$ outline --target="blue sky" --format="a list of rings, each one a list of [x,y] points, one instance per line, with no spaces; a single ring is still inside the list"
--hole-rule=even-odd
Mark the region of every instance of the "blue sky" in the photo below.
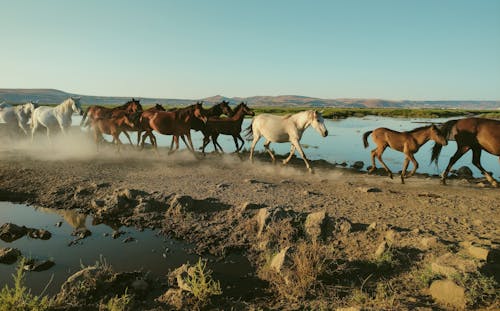
[[[227,0],[199,1],[99,1],[8,1],[0,0],[0,88],[55,88],[80,94],[197,99],[218,94],[228,96],[279,95],[291,94],[327,98],[370,98],[426,100],[481,99],[500,100],[500,1],[469,0],[435,1],[355,1],[235,1]]]

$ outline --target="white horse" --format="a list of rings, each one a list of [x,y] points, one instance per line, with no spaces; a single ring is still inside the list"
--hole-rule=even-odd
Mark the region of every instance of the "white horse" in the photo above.
[[[17,124],[26,135],[28,135],[27,129],[27,125],[33,111],[38,107],[37,102],[31,101],[25,104],[16,106],[15,107],[4,103],[0,104],[0,122],[4,122],[9,126],[13,127]]]
[[[273,164],[275,161],[275,157],[269,146],[271,142],[281,143],[286,142],[291,142],[291,148],[289,156],[283,162],[284,165],[289,162],[295,151],[296,148],[303,159],[308,170],[312,172],[310,165],[304,153],[300,144],[300,140],[304,131],[307,127],[311,126],[324,137],[328,136],[328,132],[324,124],[324,120],[320,112],[309,110],[290,115],[282,116],[278,116],[270,114],[261,114],[253,118],[252,124],[247,129],[247,136],[253,135],[253,139],[250,151],[250,159],[253,163],[253,154],[255,146],[262,135],[266,139],[264,146],[266,150],[272,158]]]
[[[50,139],[50,128],[59,126],[63,134],[67,134],[67,129],[71,126],[72,116],[73,113],[79,113],[81,116],[83,113],[80,102],[80,97],[71,97],[54,107],[41,106],[33,111],[31,121],[32,133],[32,141],[37,128],[41,125],[46,128],[47,137]]]

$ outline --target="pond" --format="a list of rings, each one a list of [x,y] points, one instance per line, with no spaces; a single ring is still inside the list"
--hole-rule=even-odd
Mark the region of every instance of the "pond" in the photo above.
[[[351,164],[357,161],[363,161],[365,165],[364,170],[370,165],[370,150],[376,147],[369,136],[368,140],[370,144],[369,148],[365,149],[362,142],[362,133],[380,127],[385,127],[399,131],[404,131],[432,123],[446,122],[451,119],[395,118],[369,116],[361,118],[354,117],[338,120],[326,120],[325,123],[329,133],[328,137],[323,138],[311,128],[306,130],[301,141],[307,157],[313,160],[322,159],[332,163],[340,163],[344,162]],[[418,173],[438,174],[442,172],[448,163],[449,159],[456,151],[456,144],[453,140],[447,146],[443,147],[439,160],[438,166],[429,163],[431,151],[434,142],[428,142],[414,155],[420,166]],[[383,155],[384,160],[393,172],[397,172],[402,169],[404,155],[388,148]],[[494,177],[500,177],[500,165],[496,156],[483,152],[481,159],[483,166],[489,171],[493,172]],[[471,169],[475,177],[482,176],[477,168],[472,165],[472,153],[468,152],[453,166],[454,170],[465,165]],[[221,135],[218,140],[225,152],[234,152],[235,146],[232,137]],[[271,144],[271,148],[277,153],[284,155],[289,152],[290,144]],[[172,136],[156,135],[159,146],[170,146]],[[197,148],[202,145],[202,133],[192,131],[193,145]],[[264,150],[263,145],[264,140],[261,138],[255,150]],[[244,129],[250,125],[252,119],[245,119],[242,128]],[[81,117],[74,117],[73,124],[79,124]],[[209,152],[214,149],[211,142],[205,151]],[[251,142],[246,141],[244,148],[248,150]],[[136,134],[132,133],[132,141],[136,142]],[[181,149],[186,147],[180,142]],[[122,142],[126,139],[122,134]],[[381,167],[377,160],[377,167]],[[413,168],[411,163],[409,169]]]
[[[24,257],[42,260],[50,259],[54,261],[55,265],[47,271],[26,273],[26,284],[35,294],[39,294],[54,276],[45,293],[53,295],[58,292],[63,282],[71,275],[81,269],[81,265],[94,265],[102,256],[117,272],[139,270],[148,271],[154,276],[165,276],[172,270],[187,262],[196,263],[199,256],[190,252],[192,246],[179,240],[167,238],[157,235],[155,231],[147,229],[142,232],[130,227],[113,228],[105,224],[95,224],[92,217],[80,213],[74,210],[63,210],[44,208],[35,208],[25,205],[6,202],[0,202],[0,225],[9,222],[19,225],[39,229],[46,229],[52,233],[52,237],[48,240],[33,239],[26,236],[10,243],[0,240],[0,248],[11,247],[19,249]],[[202,256],[209,261],[207,265],[213,272],[214,279],[219,280],[225,296],[237,298],[255,294],[255,288],[262,288],[262,282],[254,276],[252,267],[244,256],[236,254],[231,254],[222,260],[218,260],[212,256]],[[0,264],[0,289],[6,284],[13,285],[12,275],[17,267],[15,263],[10,265]],[[67,246],[75,237],[70,234],[77,228],[87,228],[92,234],[75,245]],[[125,233],[114,240],[111,233],[116,230],[120,230]],[[133,237],[135,241],[127,243],[122,242],[126,237]],[[57,222],[62,222],[62,226],[56,226]]]

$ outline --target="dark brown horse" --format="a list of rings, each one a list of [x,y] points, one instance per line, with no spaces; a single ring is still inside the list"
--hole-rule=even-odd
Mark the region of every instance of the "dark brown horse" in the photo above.
[[[168,111],[144,112],[141,117],[141,122],[144,131],[149,132],[153,131],[153,130],[165,135],[173,135],[175,140],[176,148],[169,151],[170,154],[176,151],[179,147],[178,138],[181,137],[188,149],[194,153],[194,149],[192,143],[190,131],[191,129],[191,122],[193,118],[197,118],[206,123],[207,119],[200,103],[191,106],[191,109],[181,109],[174,111]],[[141,145],[144,145],[145,136],[143,138]],[[184,137],[185,135],[189,141],[187,143]]]
[[[364,147],[367,148],[368,144],[367,137],[372,133],[372,139],[378,147],[371,151],[371,158],[372,166],[368,172],[371,173],[376,170],[375,157],[376,156],[387,172],[390,178],[393,179],[393,174],[382,159],[382,155],[386,148],[389,147],[405,154],[405,158],[401,175],[401,181],[404,185],[404,178],[413,176],[419,166],[413,155],[419,150],[421,146],[431,139],[443,145],[447,144],[446,138],[435,125],[420,127],[410,131],[400,132],[385,128],[378,128],[372,131],[365,132],[363,135],[363,139]],[[413,163],[413,170],[406,176],[406,171],[410,161]]]
[[[231,116],[233,113],[232,109],[229,106],[229,102],[224,100],[223,101],[215,105],[208,109],[201,108],[204,115],[208,118],[213,117],[218,117],[224,114],[227,116]],[[196,130],[194,131],[199,131],[205,128],[205,124],[197,118],[193,118],[191,121],[191,129]],[[174,108],[168,110],[173,111],[190,110],[195,105],[193,105],[183,108]],[[179,139],[174,136],[171,143],[170,149],[173,149],[174,140]],[[197,102],[197,104],[201,104],[204,102]]]
[[[92,119],[91,124],[94,131],[94,136],[96,144],[97,149],[99,149],[99,145],[103,140],[102,134],[107,134],[112,136],[115,143],[117,146],[119,152],[122,144],[119,138],[120,133],[124,132],[130,141],[130,138],[125,131],[127,127],[134,127],[134,125],[130,119],[128,114],[124,111],[118,111],[113,117],[109,118],[102,118]]]
[[[100,118],[110,118],[120,111],[125,111],[131,113],[143,110],[139,100],[132,98],[132,100],[127,102],[121,106],[110,108],[102,106],[96,105],[88,107],[86,111],[84,112],[82,120],[79,126],[85,126],[89,123],[84,123],[87,118],[91,121]]]
[[[472,162],[481,172],[494,187],[498,187],[498,182],[481,165],[480,160],[482,149],[493,155],[499,156],[500,162],[500,121],[483,118],[464,118],[466,119],[452,120],[446,122],[441,126],[441,130],[448,140],[454,140],[457,144],[457,150],[454,155],[450,158],[449,162],[445,170],[441,176],[441,182],[446,185],[446,179],[451,168],[467,151],[472,150],[473,154]],[[431,161],[437,162],[443,145],[437,142],[433,147]]]
[[[240,151],[244,144],[244,141],[241,136],[241,126],[245,115],[255,116],[255,114],[246,104],[242,102],[234,110],[233,115],[227,118],[213,117],[208,118],[208,120],[205,126],[202,130],[204,137],[203,141],[202,152],[205,153],[205,148],[208,144],[211,138],[216,152],[218,147],[223,152],[222,147],[218,144],[217,139],[220,134],[232,136],[236,147],[236,152]],[[242,142],[240,147],[238,143],[238,138]]]

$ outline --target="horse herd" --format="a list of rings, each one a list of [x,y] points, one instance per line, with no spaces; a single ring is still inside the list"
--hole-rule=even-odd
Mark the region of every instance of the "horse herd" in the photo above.
[[[13,106],[4,103],[0,104],[0,121],[19,128],[28,136],[30,122],[32,142],[38,127],[45,127],[49,141],[51,129],[58,128],[66,135],[71,124],[71,117],[74,112],[84,116],[79,126],[92,128],[97,149],[104,140],[102,134],[111,135],[119,151],[122,144],[119,137],[122,132],[133,146],[128,132],[137,132],[137,145],[143,150],[147,137],[157,153],[157,144],[154,132],[173,136],[169,154],[175,152],[179,147],[179,138],[181,138],[190,152],[195,153],[191,138],[191,130],[201,131],[203,135],[203,144],[200,148],[204,155],[206,146],[212,141],[215,151],[223,151],[217,140],[220,135],[231,135],[238,153],[245,143],[241,135],[244,116],[254,116],[251,124],[247,129],[247,137],[252,140],[249,159],[253,162],[254,147],[261,137],[265,138],[264,147],[274,163],[276,158],[269,146],[273,143],[291,142],[290,154],[282,163],[287,164],[297,149],[308,170],[313,171],[299,143],[303,133],[310,125],[323,137],[329,136],[320,111],[308,110],[284,116],[268,114],[255,115],[254,111],[243,102],[232,109],[227,101],[223,101],[206,110],[200,102],[184,108],[175,108],[167,110],[159,104],[144,110],[139,100],[133,99],[118,107],[91,106],[84,112],[81,107],[80,98],[71,97],[56,106],[40,106],[35,102],[29,102],[23,105]],[[362,138],[365,148],[369,146],[367,138],[371,135],[377,147],[370,152],[372,165],[368,172],[376,171],[375,156],[392,179],[393,174],[381,157],[387,146],[405,154],[401,177],[401,182],[415,173],[419,166],[413,155],[429,140],[435,141],[432,151],[431,160],[437,162],[442,148],[450,140],[456,141],[457,149],[441,176],[441,180],[444,185],[452,166],[470,149],[473,153],[472,162],[493,186],[498,187],[498,182],[481,166],[480,159],[483,150],[500,157],[500,121],[491,119],[473,117],[448,121],[438,126],[434,125],[424,126],[403,133],[381,127],[363,134]],[[410,162],[414,163],[412,171],[407,175],[406,171]]]

